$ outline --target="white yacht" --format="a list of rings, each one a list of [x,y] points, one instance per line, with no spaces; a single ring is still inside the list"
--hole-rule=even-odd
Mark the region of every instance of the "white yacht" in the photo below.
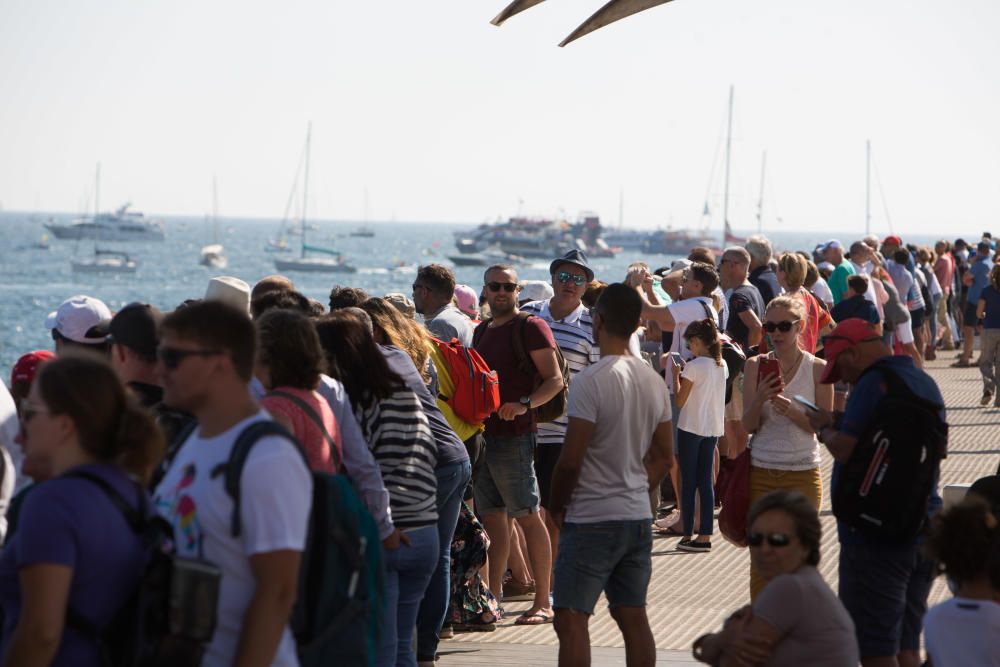
[[[45,226],[57,239],[117,241],[163,241],[165,237],[163,222],[146,218],[143,213],[129,210],[130,203],[126,203],[113,213],[101,213],[91,216],[84,216],[75,220],[68,224],[46,224]]]
[[[82,273],[101,273],[106,274],[135,273],[137,266],[137,262],[129,257],[128,253],[110,250],[95,249],[94,259],[80,260],[71,260],[72,271]]]

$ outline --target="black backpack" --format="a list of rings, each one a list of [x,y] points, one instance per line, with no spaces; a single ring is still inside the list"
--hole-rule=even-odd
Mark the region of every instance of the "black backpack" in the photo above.
[[[317,667],[321,665],[374,665],[384,593],[384,569],[381,544],[376,523],[345,475],[312,472],[313,492],[306,546],[301,559],[297,597],[290,624],[296,643],[300,664],[304,667]],[[269,420],[251,423],[239,434],[226,464],[213,470],[212,476],[223,476],[225,490],[233,500],[234,506],[231,522],[231,534],[238,538],[242,530],[240,507],[242,469],[254,445],[265,436],[283,437],[300,452],[309,467],[300,443],[280,424]]]
[[[99,646],[102,664],[106,667],[196,667],[200,664],[204,650],[214,634],[221,574],[218,568],[206,562],[178,557],[173,552],[173,529],[166,520],[152,512],[142,489],[136,485],[139,502],[137,510],[106,480],[92,473],[78,470],[70,472],[67,476],[86,480],[96,485],[120,511],[148,553],[148,560],[137,587],[106,628],[99,629],[71,607],[67,607],[66,624],[95,640]]]
[[[940,461],[947,455],[948,425],[940,416],[944,406],[917,396],[893,370],[877,363],[865,373],[880,373],[885,380],[888,390],[874,411],[874,417],[857,443],[848,461],[841,467],[832,495],[834,515],[860,533],[886,543],[906,543],[921,533],[927,517],[928,502],[938,475]]]

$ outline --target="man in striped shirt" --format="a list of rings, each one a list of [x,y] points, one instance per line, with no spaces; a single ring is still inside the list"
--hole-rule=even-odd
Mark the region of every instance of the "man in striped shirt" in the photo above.
[[[551,329],[553,336],[569,367],[573,376],[601,358],[593,337],[591,316],[581,300],[589,283],[593,281],[594,275],[583,252],[574,249],[551,263],[550,272],[554,295],[549,299],[531,302],[521,306],[520,310],[545,320]],[[548,511],[552,473],[561,453],[569,418],[564,415],[555,421],[538,424],[537,443],[535,462],[543,517],[549,533],[552,550],[552,563],[556,561],[559,539],[559,530]]]

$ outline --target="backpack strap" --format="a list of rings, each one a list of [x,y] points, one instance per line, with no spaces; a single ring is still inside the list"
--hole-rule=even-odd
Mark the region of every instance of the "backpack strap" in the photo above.
[[[538,372],[526,349],[524,339],[527,322],[534,315],[521,311],[519,311],[515,318],[514,328],[512,332],[512,346],[518,366],[523,373],[532,377],[538,376]]]
[[[228,461],[211,470],[212,479],[224,474],[224,487],[234,504],[231,520],[231,535],[235,538],[240,537],[242,531],[241,512],[241,476],[243,468],[254,445],[264,437],[275,436],[288,440],[300,454],[308,469],[308,462],[300,444],[286,428],[276,422],[266,420],[252,423],[241,431],[233,445]]]
[[[198,422],[193,419],[186,423],[183,427],[168,444],[167,450],[163,459],[151,474],[148,488],[153,491],[166,475],[173,461],[179,453],[182,447],[198,427]]]
[[[133,532],[140,533],[143,526],[147,507],[143,493],[138,493],[138,510],[134,509],[128,501],[105,479],[91,472],[80,470],[74,470],[67,473],[65,477],[81,479],[86,480],[97,486],[120,512]]]
[[[482,339],[491,322],[494,321],[492,317],[479,323],[475,328],[473,334],[473,347],[476,347]]]
[[[703,297],[694,297],[699,303],[705,311],[707,319],[711,319],[714,320],[720,332],[722,331],[722,326],[721,328],[720,323],[721,313],[713,318],[712,312],[707,303],[701,299]]]
[[[283,398],[290,401],[301,409],[318,427],[330,449],[332,455],[334,459],[334,470],[340,470],[342,462],[339,448],[326,429],[321,416],[313,407],[299,397],[291,393],[279,390],[270,391],[268,396]]]

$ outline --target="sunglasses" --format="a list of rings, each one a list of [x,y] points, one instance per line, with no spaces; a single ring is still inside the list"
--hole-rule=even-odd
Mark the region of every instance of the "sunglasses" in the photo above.
[[[498,292],[502,290],[508,293],[513,293],[518,288],[518,284],[509,282],[506,283],[494,282],[487,283],[487,288],[492,292]]]
[[[189,350],[167,347],[161,347],[157,349],[157,357],[168,370],[176,370],[183,362],[186,358],[194,356],[207,357],[219,355],[223,353],[221,350],[215,350],[201,349]]]
[[[778,331],[785,333],[789,332],[795,324],[801,321],[800,318],[792,321],[783,321],[776,323],[768,321],[762,324],[763,328],[766,332],[771,333]]]
[[[419,289],[429,289],[427,286],[420,284],[415,283],[411,286],[413,291],[415,291]]]
[[[571,281],[577,286],[583,286],[587,281],[585,276],[571,274],[565,271],[561,271],[556,276],[556,278],[559,282],[564,284]]]
[[[750,532],[747,536],[748,545],[752,547],[760,547],[765,540],[771,547],[780,548],[788,546],[791,542],[791,538],[788,534],[782,533],[760,533]]]

